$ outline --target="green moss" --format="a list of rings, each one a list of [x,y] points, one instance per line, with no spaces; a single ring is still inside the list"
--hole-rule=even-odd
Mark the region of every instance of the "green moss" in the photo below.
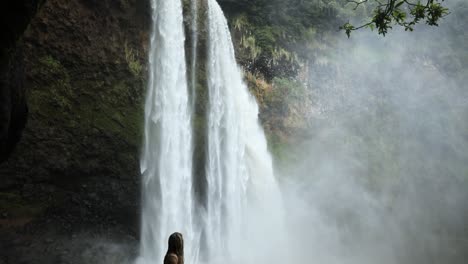
[[[55,60],[52,56],[48,55],[43,57],[42,56],[39,60],[39,63],[50,70],[57,72],[61,72],[63,69],[63,68],[59,61]]]
[[[143,110],[138,107],[129,105],[130,106],[123,106],[101,105],[97,107],[87,104],[81,104],[77,110],[76,108],[76,113],[80,118],[81,129],[88,130],[96,129],[101,132],[110,135],[114,138],[119,138],[134,146],[138,146],[140,144],[143,119]]]
[[[71,97],[72,91],[70,79],[70,76],[66,69],[59,61],[49,55],[39,58],[37,65],[33,70],[33,75],[40,75],[43,79],[45,84],[47,84],[47,89],[42,90],[43,92],[39,92],[35,94],[40,100],[42,103],[46,103],[53,107],[62,111],[68,111],[71,107],[71,103],[69,99]]]
[[[133,74],[138,76],[128,78],[116,83],[112,83],[107,80],[83,79],[71,81],[70,75],[65,67],[51,56],[44,56],[38,60],[32,74],[40,80],[30,92],[29,97],[29,102],[31,113],[36,116],[54,123],[60,124],[60,129],[68,130],[75,135],[82,137],[92,134],[94,130],[124,141],[135,147],[139,145],[143,121],[143,110],[141,106],[142,96],[142,88],[144,84],[141,80],[141,65],[131,70]],[[127,49],[129,63],[138,63],[132,51]],[[50,124],[38,123],[45,128]]]
[[[142,74],[143,67],[139,61],[138,60],[134,50],[127,45],[127,43],[125,43],[124,47],[125,57],[128,67],[130,71],[134,76],[138,78],[141,77],[141,72]]]

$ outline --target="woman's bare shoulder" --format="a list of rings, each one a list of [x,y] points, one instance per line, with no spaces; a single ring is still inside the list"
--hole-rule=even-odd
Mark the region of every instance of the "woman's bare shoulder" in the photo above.
[[[178,258],[176,254],[170,253],[166,255],[164,260],[164,264],[178,264]]]

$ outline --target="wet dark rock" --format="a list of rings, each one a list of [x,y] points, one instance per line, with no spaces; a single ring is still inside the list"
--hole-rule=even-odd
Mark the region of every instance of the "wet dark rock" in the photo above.
[[[18,45],[18,41],[24,33],[31,20],[35,15],[39,8],[42,1],[36,0],[6,0],[1,2],[0,13],[0,28],[2,33],[0,40],[0,163],[7,159],[20,139],[28,116],[28,109],[25,97],[24,74],[22,59],[23,54],[21,45]]]
[[[24,16],[28,21],[17,34],[11,34],[16,39],[4,45],[3,40],[11,31],[2,31],[2,46],[0,76],[0,151],[0,174],[0,263],[103,263],[103,250],[123,258],[134,255],[138,225],[139,148],[143,110],[142,101],[145,85],[145,69],[149,30],[149,10],[147,0],[127,0],[123,1],[105,0],[96,1],[76,0],[47,0],[33,19],[33,14]],[[13,16],[3,16],[5,6],[15,2],[9,0],[0,7],[2,30],[11,25],[19,25]],[[13,44],[16,49],[5,54],[5,47]]]

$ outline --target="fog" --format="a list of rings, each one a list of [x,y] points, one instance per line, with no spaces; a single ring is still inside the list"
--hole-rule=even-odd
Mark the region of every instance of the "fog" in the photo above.
[[[291,153],[301,157],[279,168],[288,219],[290,245],[294,261],[309,263],[409,263],[466,263],[468,256],[468,90],[466,86],[466,69],[460,63],[460,52],[467,48],[453,28],[463,24],[462,12],[455,13],[443,20],[440,28],[417,27],[416,32],[410,33],[395,29],[386,37],[377,36],[377,32],[354,32],[350,39],[341,38],[333,54],[319,55],[310,63],[307,84],[312,102],[307,136],[300,139]]]

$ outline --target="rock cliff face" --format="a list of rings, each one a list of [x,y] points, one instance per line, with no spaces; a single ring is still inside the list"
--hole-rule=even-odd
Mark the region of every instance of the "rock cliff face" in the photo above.
[[[146,69],[146,54],[150,23],[149,0],[47,0],[31,21],[26,31],[12,47],[18,47],[13,55],[6,80],[2,78],[1,126],[2,145],[11,150],[26,119],[26,99],[29,107],[28,121],[24,129],[21,141],[8,159],[0,165],[0,234],[0,252],[6,252],[4,263],[51,263],[47,257],[57,258],[58,253],[44,255],[44,260],[32,260],[42,254],[22,254],[26,250],[42,250],[44,244],[53,247],[59,236],[72,234],[79,230],[87,230],[88,225],[94,229],[107,230],[116,226],[122,226],[121,233],[136,236],[137,230],[140,128],[143,113],[142,102],[145,87]],[[23,255],[24,262],[18,262],[17,257]],[[54,244],[43,241],[53,238]]]
[[[22,53],[21,48],[17,48],[17,41],[23,35],[24,31],[36,13],[41,4],[41,1],[35,0],[24,0],[20,1],[6,0],[0,4],[0,27],[2,31],[2,35],[0,42],[0,163],[8,157],[19,140],[27,118],[27,107],[25,99],[25,89],[23,80]]]

